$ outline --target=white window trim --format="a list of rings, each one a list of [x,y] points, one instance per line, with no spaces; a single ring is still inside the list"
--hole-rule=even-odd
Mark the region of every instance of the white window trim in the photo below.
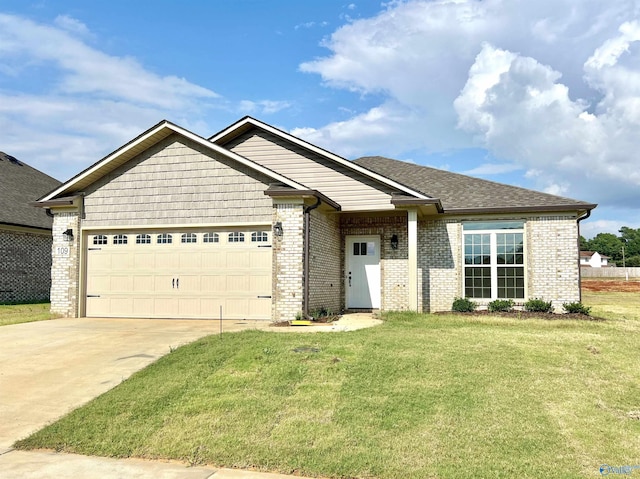
[[[528,297],[528,270],[527,266],[528,262],[527,253],[526,226],[526,222],[522,229],[496,229],[474,230],[464,230],[464,223],[462,226],[462,239],[461,243],[462,257],[462,266],[461,297],[466,297],[466,287],[465,283],[466,275],[466,268],[481,267],[490,267],[491,283],[491,298],[468,298],[478,302],[483,303],[493,301],[499,299],[511,299],[517,302],[526,302]],[[521,233],[523,237],[523,265],[498,265],[497,260],[497,234],[503,233]],[[524,298],[498,298],[498,267],[523,267],[524,289]],[[489,265],[480,264],[476,265],[475,264],[467,265],[465,262],[465,234],[490,234],[490,256],[491,260]]]

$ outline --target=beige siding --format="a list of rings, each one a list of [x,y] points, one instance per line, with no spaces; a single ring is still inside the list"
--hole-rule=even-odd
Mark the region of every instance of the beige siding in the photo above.
[[[341,165],[335,163],[266,132],[256,130],[252,130],[225,145],[226,148],[310,188],[319,191],[340,204],[343,211],[374,210],[393,210],[390,202],[392,190]]]
[[[225,158],[212,156],[196,144],[176,135],[172,135],[95,183],[86,191],[84,227],[135,225],[207,224],[218,223],[270,222],[272,213],[271,199],[263,194],[270,181],[264,176]]]

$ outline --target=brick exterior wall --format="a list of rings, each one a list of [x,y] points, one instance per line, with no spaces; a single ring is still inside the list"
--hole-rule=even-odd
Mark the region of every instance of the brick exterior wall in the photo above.
[[[525,225],[526,297],[520,304],[531,298],[539,298],[552,302],[556,312],[562,312],[562,303],[579,301],[580,295],[578,277],[578,250],[577,246],[578,230],[575,216],[537,216],[526,218]],[[418,250],[419,302],[425,312],[450,311],[454,298],[463,296],[462,219],[449,219],[420,222],[418,232]],[[480,306],[486,306],[490,300],[475,299]]]
[[[52,279],[51,290],[51,312],[59,314],[64,317],[78,317],[79,274],[80,242],[79,240],[80,230],[79,226],[80,220],[77,212],[54,212],[52,251],[52,260],[51,275]],[[69,228],[73,230],[74,238],[73,242],[68,242],[63,239],[63,232]]]
[[[344,284],[342,277],[340,224],[338,215],[333,213],[324,213],[316,209],[311,211],[310,216],[309,280],[309,313],[320,308],[325,308],[333,312],[339,312],[342,308],[342,299],[344,295]]]
[[[552,302],[556,312],[563,312],[563,303],[580,301],[579,274],[578,228],[575,216],[541,216],[528,219],[525,227],[528,274],[527,279],[527,292],[528,298],[539,298]]]
[[[407,289],[408,277],[408,267],[407,220],[406,216],[384,216],[382,217],[341,217],[341,254],[342,278],[346,277],[344,269],[345,261],[345,237],[349,235],[379,235],[381,242],[381,252],[380,256],[381,268],[381,310],[408,310],[408,293]],[[397,251],[391,248],[391,238],[394,234],[398,235],[399,245]],[[345,295],[341,294],[342,308],[345,308]]]
[[[50,234],[39,234],[9,230],[0,230],[0,299],[0,303],[9,302],[47,301],[49,297],[51,284],[51,251],[52,239]]]
[[[272,320],[276,322],[295,319],[296,315],[303,310],[303,258],[304,252],[303,245],[304,241],[303,232],[303,204],[301,203],[274,204],[273,213],[273,223],[282,222],[283,235],[279,237],[274,235],[273,240],[273,265]]]
[[[449,311],[456,296],[461,296],[462,284],[462,245],[462,230],[461,223],[457,220],[437,220],[433,221],[418,222],[418,281],[419,303],[423,312]]]

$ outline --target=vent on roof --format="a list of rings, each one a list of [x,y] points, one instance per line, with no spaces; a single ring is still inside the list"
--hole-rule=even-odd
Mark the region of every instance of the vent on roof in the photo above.
[[[22,166],[21,162],[19,160],[12,156],[0,151],[0,161],[5,160],[17,165]]]

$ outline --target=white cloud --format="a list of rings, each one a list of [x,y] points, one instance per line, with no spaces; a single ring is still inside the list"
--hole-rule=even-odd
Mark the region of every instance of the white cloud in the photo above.
[[[257,101],[245,100],[241,100],[238,106],[240,112],[247,114],[262,114],[266,115],[275,113],[288,108],[292,105],[286,101],[264,100]]]
[[[463,172],[463,174],[475,176],[504,174],[505,173],[510,173],[522,169],[522,167],[516,164],[508,163],[487,163]]]
[[[91,36],[90,32],[88,28],[85,24],[78,20],[74,18],[67,15],[60,15],[55,18],[54,23],[59,27],[70,32],[83,36]]]
[[[558,0],[531,2],[524,0],[418,0],[391,3],[375,17],[357,20],[338,29],[324,43],[330,54],[299,65],[303,72],[319,74],[328,87],[351,91],[369,100],[380,98],[378,106],[364,108],[347,120],[298,131],[309,139],[354,156],[379,148],[379,155],[421,149],[437,151],[483,146],[493,156],[525,171],[536,170],[537,175],[528,175],[542,190],[608,204],[632,204],[640,208],[640,160],[636,153],[638,128],[640,124],[640,11],[635,0],[619,0],[615,2]]]
[[[27,65],[32,62],[55,68],[58,72],[58,92],[65,94],[96,94],[140,104],[169,109],[178,109],[193,106],[200,100],[216,98],[218,95],[212,91],[175,76],[160,76],[147,70],[133,58],[110,56],[87,45],[67,31],[70,25],[75,25],[77,31],[79,23],[68,17],[58,17],[58,23],[64,23],[64,29],[36,23],[30,20],[0,13],[0,58],[5,57],[21,59]]]
[[[83,39],[94,37],[85,24],[69,16],[58,16],[52,25],[42,24],[17,16],[0,14],[0,73],[7,81],[0,92],[0,126],[3,150],[59,179],[66,179],[165,117],[186,126],[197,125],[206,134],[209,130],[199,118],[220,99],[213,91],[172,75],[162,76],[148,70],[134,59],[109,55],[88,45]],[[43,83],[39,89],[26,94],[20,87],[21,78],[30,81],[33,75]]]

